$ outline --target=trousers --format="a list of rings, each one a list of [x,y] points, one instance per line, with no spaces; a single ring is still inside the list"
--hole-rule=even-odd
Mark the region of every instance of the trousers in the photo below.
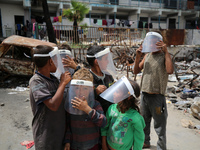
[[[166,150],[166,134],[167,116],[168,116],[166,103],[165,96],[160,94],[150,94],[143,92],[142,91],[141,98],[141,106],[140,104],[141,113],[144,118],[146,126],[144,129],[145,137],[145,144],[151,145],[150,144],[150,128],[152,117],[154,120],[154,128],[158,137],[157,146],[157,150]]]

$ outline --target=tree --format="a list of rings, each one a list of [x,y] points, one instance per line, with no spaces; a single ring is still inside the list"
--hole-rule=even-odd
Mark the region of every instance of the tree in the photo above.
[[[44,17],[45,20],[48,33],[49,42],[53,42],[53,43],[57,44],[56,38],[53,27],[52,23],[50,19],[49,11],[48,7],[47,0],[42,0],[42,5],[43,9]]]
[[[89,13],[89,9],[86,4],[72,0],[71,3],[71,8],[67,9],[64,9],[63,12],[63,16],[67,17],[70,21],[73,21],[73,42],[75,43],[79,43],[78,28],[78,23],[80,23],[84,18],[86,16],[84,15]]]

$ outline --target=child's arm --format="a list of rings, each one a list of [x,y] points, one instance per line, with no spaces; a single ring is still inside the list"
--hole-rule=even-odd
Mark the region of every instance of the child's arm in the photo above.
[[[110,124],[110,119],[111,119],[109,115],[109,114],[111,110],[112,104],[108,109],[106,115],[107,123],[105,127],[103,128],[101,128],[102,143],[102,150],[108,150],[107,139],[107,134]]]
[[[107,144],[107,139],[106,141],[107,137],[108,136],[102,136],[102,150],[109,150]]]
[[[70,150],[70,143],[66,143],[64,149],[65,150]]]
[[[95,105],[93,110],[88,104],[86,99],[84,97],[83,100],[79,99],[80,98],[75,97],[75,100],[72,100],[72,106],[77,109],[81,110],[88,114],[92,121],[94,123],[98,126],[100,127],[104,127],[106,124],[106,118],[103,113],[103,110],[99,102],[98,104],[95,100]]]
[[[139,113],[138,116],[133,117],[135,118],[135,120],[133,126],[134,130],[133,128],[133,150],[143,149],[142,148],[144,143],[145,135],[143,130],[145,126],[145,123],[143,118]]]
[[[49,109],[53,111],[57,111],[57,110],[59,107],[63,99],[64,90],[66,85],[68,84],[71,79],[71,76],[69,72],[65,72],[65,73],[61,75],[61,80],[58,88],[54,96],[51,98],[44,101],[43,101],[44,103]]]

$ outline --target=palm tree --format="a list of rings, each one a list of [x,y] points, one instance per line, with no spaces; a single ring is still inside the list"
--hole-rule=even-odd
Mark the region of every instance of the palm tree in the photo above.
[[[67,9],[64,9],[63,12],[63,16],[67,17],[70,21],[73,21],[73,33],[74,31],[73,42],[75,43],[79,43],[78,28],[78,23],[80,23],[84,18],[86,16],[84,15],[89,13],[89,9],[86,4],[72,0],[71,3],[71,8]]]

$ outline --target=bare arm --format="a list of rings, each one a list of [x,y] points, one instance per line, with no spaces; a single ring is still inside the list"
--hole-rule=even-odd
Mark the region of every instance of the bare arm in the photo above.
[[[102,136],[102,150],[109,150],[107,144],[107,140],[106,139],[107,137],[106,136]]]
[[[159,49],[160,47],[165,54],[165,62],[166,70],[168,74],[172,74],[174,70],[173,67],[173,65],[171,57],[167,49],[167,47],[165,43],[162,42],[164,41],[161,41],[156,44],[158,47]]]
[[[68,84],[71,79],[71,76],[69,72],[65,72],[65,73],[61,75],[61,80],[58,88],[54,96],[50,99],[44,101],[44,103],[49,109],[53,111],[57,111],[63,99],[64,90],[66,85]]]
[[[142,44],[136,51],[136,58],[134,64],[134,74],[138,74],[143,68],[144,63],[146,56],[145,54],[145,56],[141,62],[140,63],[140,59],[142,54],[141,50],[142,52]]]

